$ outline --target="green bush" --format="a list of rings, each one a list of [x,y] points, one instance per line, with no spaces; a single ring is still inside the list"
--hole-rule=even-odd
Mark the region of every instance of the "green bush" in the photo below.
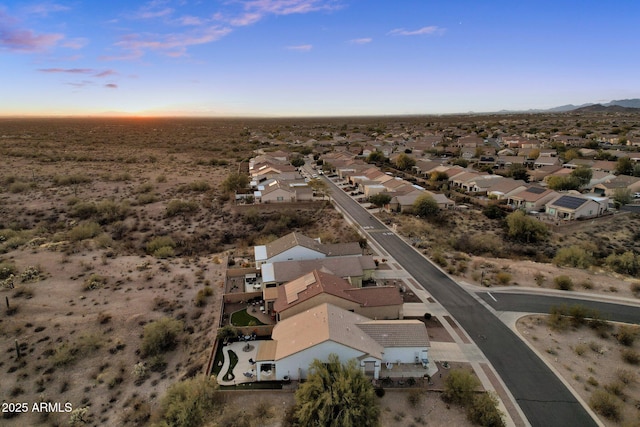
[[[142,353],[146,356],[153,356],[161,354],[174,348],[177,344],[178,338],[184,327],[183,322],[169,317],[165,317],[145,325],[143,333],[142,344]]]
[[[7,279],[9,276],[14,275],[14,277],[17,273],[17,267],[13,264],[9,262],[3,261],[4,262],[0,262],[0,280],[2,280]]]
[[[173,257],[175,254],[175,252],[173,248],[169,246],[164,246],[160,248],[159,248],[153,252],[153,256],[159,259],[164,259]]]
[[[204,424],[208,420],[217,412],[222,410],[223,406],[222,398],[217,392],[217,383],[210,377],[196,377],[172,384],[167,390],[160,403],[160,422],[157,426],[164,427],[198,427]]]
[[[593,262],[593,257],[583,248],[577,245],[573,245],[565,248],[560,248],[557,252],[553,260],[553,263],[558,266],[567,266],[587,269]]]
[[[198,207],[198,203],[194,201],[185,201],[176,199],[172,199],[167,205],[165,213],[167,217],[171,217],[175,216],[179,214],[188,214],[197,211]]]
[[[193,192],[205,192],[209,190],[210,189],[210,185],[205,181],[195,181],[181,186],[178,190],[180,192],[190,191]]]
[[[485,427],[501,427],[505,426],[502,413],[498,407],[499,403],[497,398],[492,393],[484,392],[474,396],[471,403],[467,408],[467,416],[468,420],[475,424]]]
[[[442,398],[445,402],[457,404],[465,406],[471,404],[475,391],[480,385],[480,381],[469,371],[458,369],[452,369],[449,373],[444,382],[444,390],[442,394]]]
[[[91,182],[91,178],[85,175],[81,174],[74,174],[72,175],[62,175],[64,176],[57,175],[53,177],[53,184],[57,186],[65,186],[86,183]]]
[[[159,249],[167,247],[171,249],[175,248],[176,244],[173,239],[169,236],[160,236],[154,238],[146,244],[146,249],[147,253],[151,254],[155,254]]]
[[[502,271],[496,274],[496,279],[500,285],[508,285],[511,281],[512,277],[510,273]]]
[[[102,233],[102,227],[97,223],[92,221],[79,224],[70,230],[67,234],[68,239],[74,242],[89,239],[97,236]]]
[[[554,278],[554,283],[557,289],[562,290],[568,291],[573,290],[573,282],[572,280],[569,276],[563,275]]]

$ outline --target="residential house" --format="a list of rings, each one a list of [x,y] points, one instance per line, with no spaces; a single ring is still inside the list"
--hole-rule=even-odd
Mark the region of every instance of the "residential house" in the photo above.
[[[632,193],[640,192],[640,178],[623,175],[617,175],[614,179],[594,185],[592,189],[595,194],[602,196],[613,197],[617,189],[628,189]]]
[[[329,355],[336,354],[343,362],[354,358],[363,372],[374,379],[379,379],[383,366],[388,367],[396,364],[421,366],[425,373],[432,374],[436,372],[430,365],[428,357],[429,340],[425,324],[417,320],[373,320],[333,305],[325,303],[286,319],[275,325],[272,334],[272,340],[257,342],[256,375],[258,381],[271,380],[302,380],[307,378],[309,366],[314,359],[328,360]]]
[[[510,195],[515,194],[527,188],[527,184],[521,180],[516,180],[509,178],[503,178],[505,179],[498,180],[492,183],[492,184],[487,190],[487,196],[492,196],[500,200],[507,199]]]
[[[262,264],[261,269],[262,281],[267,289],[293,280],[314,270],[318,270],[333,274],[346,280],[354,287],[362,287],[363,281],[371,279],[376,267],[373,256],[363,255],[354,257],[329,257],[310,260],[290,261],[282,261]]]
[[[370,318],[383,319],[402,319],[403,298],[396,286],[377,286],[361,288],[354,288],[344,279],[329,273],[313,270],[313,271],[282,285],[277,288],[277,296],[273,302],[265,299],[268,309],[272,309],[278,321],[284,320],[321,304],[328,303]]]
[[[358,256],[362,255],[362,250],[358,243],[328,244],[322,244],[319,239],[313,239],[297,232],[293,232],[265,245],[254,246],[254,253],[257,270],[264,263],[293,260],[302,260],[315,259],[334,256]]]
[[[558,196],[546,204],[545,209],[546,214],[556,219],[567,220],[574,220],[582,218],[590,218],[603,215],[608,209],[609,198],[605,197],[596,197],[577,194],[563,194]]]
[[[545,205],[548,202],[558,195],[558,193],[552,190],[536,186],[530,186],[530,187],[511,195],[507,198],[508,202],[508,205],[515,209],[523,209],[528,212],[541,210]]]

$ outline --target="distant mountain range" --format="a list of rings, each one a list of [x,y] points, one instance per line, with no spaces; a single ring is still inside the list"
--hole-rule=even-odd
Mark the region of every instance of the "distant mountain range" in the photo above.
[[[524,112],[532,113],[555,112],[640,112],[640,99],[634,98],[635,99],[614,100],[605,104],[593,103],[588,103],[580,105],[574,105],[572,104],[564,105],[548,109],[531,109]],[[515,112],[513,111],[509,111],[503,110],[500,112]]]

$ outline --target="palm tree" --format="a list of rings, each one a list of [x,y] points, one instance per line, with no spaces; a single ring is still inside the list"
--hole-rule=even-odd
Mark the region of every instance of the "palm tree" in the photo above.
[[[306,382],[299,387],[295,394],[297,408],[295,413],[299,425],[309,426],[344,427],[358,427],[377,426],[380,411],[375,398],[374,388],[371,382],[360,370],[353,359],[345,364],[341,363],[337,355],[330,354],[328,364],[316,359],[311,364],[309,369],[310,373]]]

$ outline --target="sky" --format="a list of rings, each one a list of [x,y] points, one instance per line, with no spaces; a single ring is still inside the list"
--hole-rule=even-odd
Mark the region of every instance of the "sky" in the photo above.
[[[141,116],[328,116],[442,114],[533,109],[640,97],[640,1],[634,0],[317,0],[103,0],[0,1],[0,116],[136,115]]]

